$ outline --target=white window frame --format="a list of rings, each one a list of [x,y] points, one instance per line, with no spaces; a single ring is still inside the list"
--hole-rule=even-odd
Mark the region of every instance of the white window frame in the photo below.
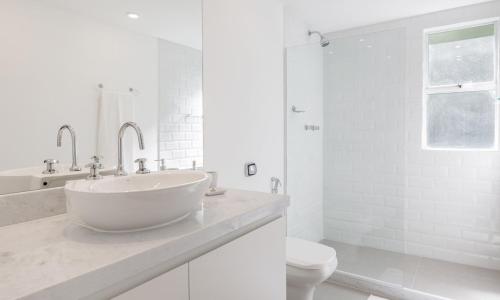
[[[423,57],[423,108],[422,149],[427,150],[462,151],[497,151],[499,147],[499,116],[498,101],[494,106],[495,121],[494,144],[492,148],[477,148],[429,147],[427,139],[427,104],[429,95],[447,93],[457,93],[470,92],[489,91],[494,90],[496,93],[496,101],[500,100],[499,73],[499,58],[500,52],[499,43],[500,39],[499,30],[500,18],[493,18],[483,20],[463,23],[446,26],[437,27],[424,30]],[[458,83],[454,85],[447,85],[431,86],[429,80],[429,35],[432,34],[486,25],[490,25],[494,25],[495,46],[494,65],[494,76],[493,81],[489,82],[471,83]]]

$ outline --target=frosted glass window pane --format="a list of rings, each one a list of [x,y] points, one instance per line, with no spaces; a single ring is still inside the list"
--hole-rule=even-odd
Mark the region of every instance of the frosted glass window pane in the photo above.
[[[431,86],[471,83],[478,82],[489,82],[494,80],[494,60],[495,46],[494,25],[488,25],[468,28],[464,29],[432,34],[429,35],[429,82]]]
[[[494,100],[491,93],[487,91],[480,92],[470,92],[458,93],[438,94],[428,95],[427,106],[427,142],[429,147],[434,148],[490,148],[494,147],[495,137],[495,107]]]

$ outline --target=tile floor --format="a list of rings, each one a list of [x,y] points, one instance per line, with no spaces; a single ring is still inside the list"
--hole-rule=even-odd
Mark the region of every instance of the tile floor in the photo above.
[[[328,283],[322,283],[317,289],[315,293],[314,300],[366,300],[371,296],[365,293],[347,288],[340,286]]]
[[[324,240],[323,243],[336,249],[339,263],[338,269],[350,273],[388,282],[419,291],[451,299],[464,300],[500,300],[500,271],[491,270],[441,261],[381,250],[365,247],[354,246],[332,241]]]

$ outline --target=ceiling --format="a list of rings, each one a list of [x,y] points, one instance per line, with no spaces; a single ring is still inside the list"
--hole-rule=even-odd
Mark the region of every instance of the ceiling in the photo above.
[[[308,27],[325,32],[331,32],[373,24],[404,18],[438,11],[490,1],[492,0],[285,0],[288,17],[298,18]]]
[[[116,25],[135,32],[164,39],[198,49],[202,49],[202,0],[84,0],[37,0],[72,12],[83,16],[92,18],[105,23]],[[134,20],[127,17],[128,12],[138,13],[141,18]]]
[[[202,49],[202,0],[59,0],[38,0],[73,12],[140,33],[168,40],[198,49]],[[474,4],[491,1],[492,0],[285,0],[286,12],[287,23],[300,22],[301,26],[296,26],[300,32],[295,33],[301,37],[304,35],[304,27],[311,28],[325,32],[337,31],[352,28],[449,9]],[[141,16],[138,20],[132,20],[126,17],[126,12],[138,12]],[[288,30],[293,30],[294,25],[287,24]],[[293,39],[293,33],[288,32],[289,39]]]

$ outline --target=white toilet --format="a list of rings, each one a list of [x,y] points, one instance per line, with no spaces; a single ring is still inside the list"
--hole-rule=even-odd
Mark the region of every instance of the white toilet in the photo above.
[[[286,270],[287,282],[287,300],[313,300],[313,298],[316,287],[332,275],[338,264],[335,250],[331,247],[308,241],[295,238],[287,237],[287,266]]]

